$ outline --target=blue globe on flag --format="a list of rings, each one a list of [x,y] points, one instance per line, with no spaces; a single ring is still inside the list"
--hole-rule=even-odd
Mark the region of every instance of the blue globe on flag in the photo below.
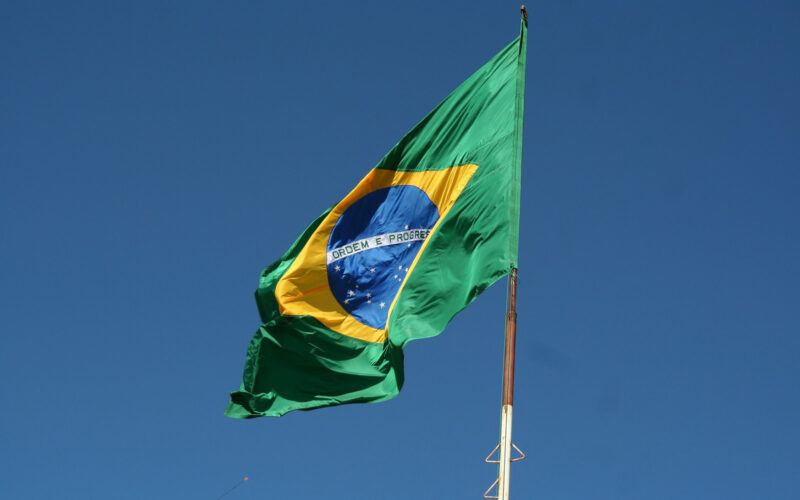
[[[334,297],[344,309],[361,323],[377,329],[385,329],[390,307],[407,275],[414,260],[431,230],[439,218],[439,210],[424,191],[415,186],[401,185],[379,189],[369,193],[351,205],[336,222],[327,245],[327,272],[330,289]]]

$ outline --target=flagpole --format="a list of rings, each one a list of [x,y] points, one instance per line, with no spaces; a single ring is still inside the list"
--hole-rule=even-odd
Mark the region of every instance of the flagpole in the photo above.
[[[512,268],[508,281],[508,288],[507,309],[505,323],[505,344],[503,378],[500,447],[500,460],[498,480],[498,496],[500,500],[508,500],[509,494],[510,472],[512,440],[513,399],[514,387],[515,352],[517,314],[516,309],[517,268]]]
[[[511,462],[525,458],[524,454],[512,443],[512,429],[515,361],[516,327],[517,325],[516,296],[518,276],[516,267],[512,267],[508,280],[508,286],[507,309],[505,321],[505,344],[503,378],[503,387],[501,421],[500,449],[498,483],[498,500],[509,500],[510,468]],[[525,27],[528,22],[528,12],[523,4],[520,9]],[[517,450],[521,456],[512,460],[512,448]]]
[[[517,314],[516,309],[516,294],[518,278],[517,268],[511,268],[508,281],[508,290],[507,307],[505,323],[505,337],[501,423],[500,442],[486,458],[485,462],[499,464],[498,476],[483,496],[488,499],[509,500],[510,468],[511,463],[517,461],[525,459],[526,455],[512,442],[512,427],[515,357],[516,329]],[[515,449],[519,453],[518,457],[512,458],[512,454]],[[492,496],[491,492],[497,485],[497,494]],[[499,451],[499,459],[491,459]]]
[[[498,477],[484,494],[484,498],[489,498],[501,500],[509,500],[510,468],[511,462],[525,459],[525,454],[512,443],[513,400],[514,388],[515,353],[517,315],[516,308],[516,296],[518,276],[516,267],[512,267],[509,274],[508,283],[507,308],[505,322],[505,337],[501,421],[500,442],[486,459],[486,462],[499,464]],[[528,19],[528,12],[523,4],[520,8],[523,19],[524,26],[527,27]],[[499,449],[499,457],[496,461],[491,458]],[[512,450],[516,451],[521,455],[512,459]],[[489,494],[497,484],[497,495]]]

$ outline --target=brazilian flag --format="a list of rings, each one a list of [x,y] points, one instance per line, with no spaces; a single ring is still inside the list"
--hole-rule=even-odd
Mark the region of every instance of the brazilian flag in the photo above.
[[[293,410],[307,410],[332,405],[386,400],[397,395],[403,383],[403,346],[411,340],[438,335],[452,318],[486,288],[517,266],[521,155],[527,30],[524,21],[519,36],[464,82],[419,123],[342,200],[318,217],[279,260],[263,270],[255,297],[263,323],[249,344],[241,388],[233,393],[225,415],[236,418],[282,415]]]

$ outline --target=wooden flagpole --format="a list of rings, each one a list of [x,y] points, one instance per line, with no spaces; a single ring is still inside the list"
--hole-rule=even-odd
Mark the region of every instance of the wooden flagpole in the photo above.
[[[507,307],[505,323],[505,338],[501,424],[500,442],[486,458],[486,462],[499,464],[498,477],[484,494],[484,498],[503,500],[509,500],[510,468],[511,462],[518,461],[526,458],[525,454],[512,443],[512,427],[515,359],[516,325],[517,314],[516,312],[517,268],[512,268],[508,281],[508,290]],[[517,451],[520,456],[512,458],[513,449]],[[499,449],[499,459],[491,459]],[[491,492],[497,485],[497,494],[491,496]]]
[[[500,446],[500,460],[498,480],[498,496],[500,500],[507,500],[509,496],[510,468],[511,460],[514,381],[516,329],[517,318],[516,307],[517,269],[512,268],[509,278],[506,319],[505,320],[505,348],[504,359]]]
[[[507,308],[505,322],[505,340],[501,420],[500,442],[486,459],[486,462],[499,464],[498,477],[484,494],[484,498],[489,498],[501,500],[509,500],[510,468],[511,462],[525,459],[525,454],[514,445],[512,441],[513,398],[514,392],[515,351],[517,318],[516,305],[516,296],[518,276],[516,267],[512,267],[508,280]],[[528,21],[528,12],[523,4],[520,8],[526,28]],[[492,457],[499,449],[499,459],[493,461]],[[512,459],[512,450],[516,451],[521,455]],[[497,484],[497,495],[489,494]]]

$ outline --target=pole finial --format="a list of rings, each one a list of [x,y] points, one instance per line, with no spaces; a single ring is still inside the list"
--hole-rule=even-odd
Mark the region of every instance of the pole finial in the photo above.
[[[520,6],[520,10],[524,20],[526,27],[528,23],[528,13],[526,8],[524,4]]]

